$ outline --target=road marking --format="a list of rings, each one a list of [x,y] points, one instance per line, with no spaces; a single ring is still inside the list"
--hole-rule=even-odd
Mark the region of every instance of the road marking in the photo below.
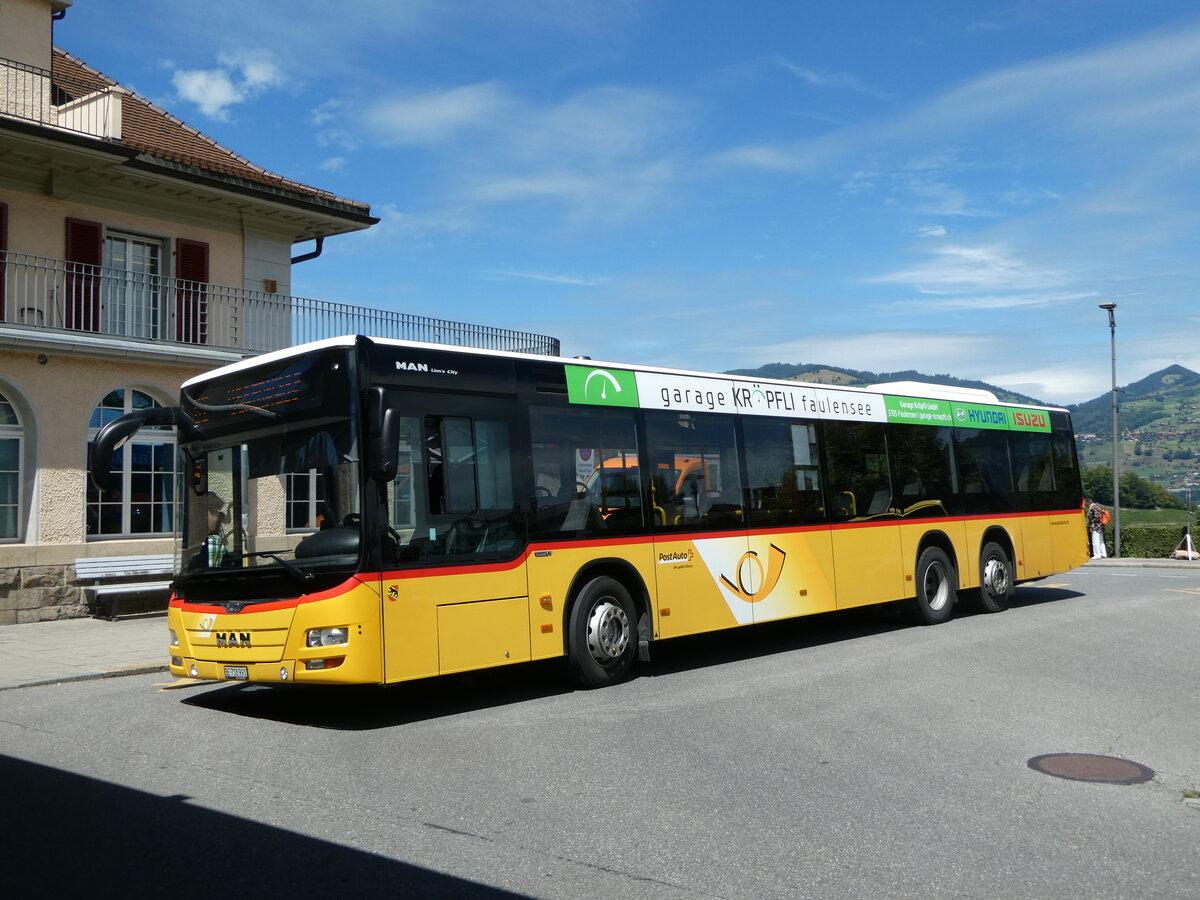
[[[201,679],[181,678],[172,682],[164,683],[156,683],[152,686],[159,688],[159,692],[163,692],[185,688],[189,687],[217,683],[214,681]]]
[[[1200,588],[1196,588],[1194,589],[1165,589],[1171,592],[1183,593],[1195,596],[1200,596]]]

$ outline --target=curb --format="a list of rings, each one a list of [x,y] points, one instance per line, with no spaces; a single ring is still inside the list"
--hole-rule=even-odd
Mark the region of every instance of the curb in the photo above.
[[[124,667],[103,672],[74,674],[6,685],[0,685],[0,692],[25,688],[120,677],[166,672],[169,668],[164,664],[148,665]]]
[[[1200,569],[1200,561],[1194,560],[1156,559],[1152,558],[1123,558],[1092,559],[1085,563],[1084,567],[1123,567],[1146,568],[1163,568]]]

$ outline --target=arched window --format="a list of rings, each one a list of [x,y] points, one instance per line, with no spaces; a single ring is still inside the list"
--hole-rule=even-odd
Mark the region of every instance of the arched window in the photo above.
[[[17,540],[20,536],[20,526],[22,518],[21,497],[22,484],[21,477],[21,466],[23,442],[23,430],[15,408],[5,395],[0,392],[0,541]]]
[[[112,478],[110,487],[101,494],[89,481],[87,491],[87,537],[169,534],[174,531],[174,498],[176,479],[176,455],[174,433],[169,426],[142,427],[135,438],[113,452],[111,466]],[[123,414],[137,410],[157,407],[161,405],[146,393],[135,389],[118,389],[109,393],[94,410],[89,423],[89,457],[91,452],[91,442],[99,428]]]

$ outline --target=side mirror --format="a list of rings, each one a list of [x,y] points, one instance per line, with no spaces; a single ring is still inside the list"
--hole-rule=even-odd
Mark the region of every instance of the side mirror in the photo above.
[[[376,387],[366,391],[365,404],[367,427],[366,468],[367,475],[378,483],[386,484],[394,480],[398,471],[401,418],[397,410],[387,407],[384,388]]]
[[[171,425],[190,435],[196,434],[195,424],[177,407],[158,407],[136,411],[119,417],[103,426],[93,440],[89,468],[89,474],[92,482],[99,491],[108,489],[111,479],[110,465],[112,454],[129,440],[144,426]]]

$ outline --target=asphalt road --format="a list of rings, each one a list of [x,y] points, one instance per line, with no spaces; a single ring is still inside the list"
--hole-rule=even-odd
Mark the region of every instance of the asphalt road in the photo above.
[[[1200,571],[1086,568],[1019,591],[1015,607],[1000,615],[963,615],[937,628],[909,626],[885,610],[842,614],[663,644],[637,680],[590,693],[565,689],[553,666],[539,665],[384,689],[292,689],[239,686],[164,687],[162,676],[140,676],[21,689],[0,694],[0,780],[3,790],[0,860],[6,890],[39,888],[45,896],[115,891],[123,896],[527,896],[551,898],[886,897],[1193,898],[1199,896],[1200,805],[1188,796],[1200,790]],[[1114,784],[1058,779],[1029,767],[1031,758],[1052,753],[1098,754],[1132,760],[1155,772],[1144,784]]]

